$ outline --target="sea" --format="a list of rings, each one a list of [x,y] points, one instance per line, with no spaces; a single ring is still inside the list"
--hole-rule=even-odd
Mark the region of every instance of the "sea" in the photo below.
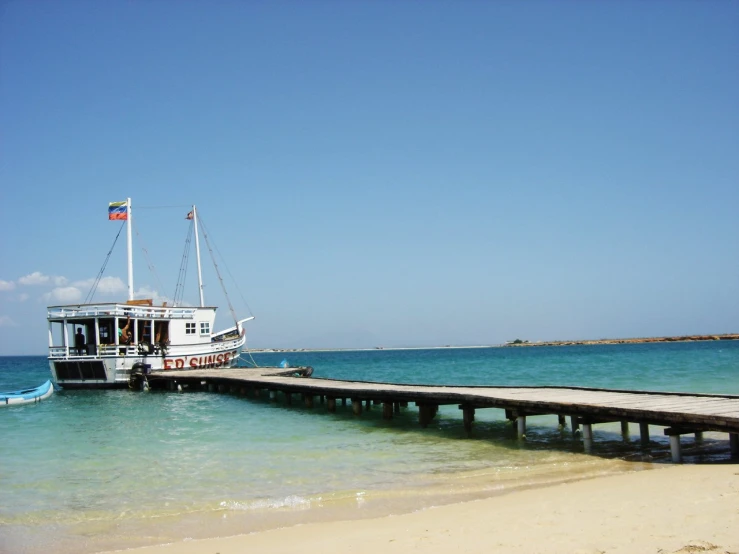
[[[612,474],[665,468],[670,464],[669,444],[659,427],[652,427],[649,447],[641,448],[636,424],[625,441],[618,423],[595,426],[593,452],[585,454],[581,438],[558,424],[556,416],[528,417],[525,439],[517,439],[514,427],[499,409],[477,410],[472,436],[467,438],[458,406],[443,406],[428,428],[419,426],[417,408],[411,404],[391,420],[383,420],[380,405],[357,416],[339,402],[333,414],[317,401],[311,410],[300,403],[207,392],[60,391],[38,404],[0,408],[0,553],[87,553],[219,536],[228,536],[312,522],[386,516],[530,488]],[[739,341],[700,342],[536,347],[443,348],[351,351],[253,353],[243,358],[243,364],[312,366],[316,377],[380,382],[458,385],[553,385],[739,395]],[[50,377],[47,359],[33,357],[0,357],[0,391],[37,386]],[[707,432],[699,444],[691,436],[683,437],[685,463],[721,463],[729,458],[728,435]]]

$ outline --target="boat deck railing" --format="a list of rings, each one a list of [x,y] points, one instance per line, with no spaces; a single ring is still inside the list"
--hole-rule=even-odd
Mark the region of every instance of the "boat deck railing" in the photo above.
[[[47,320],[62,320],[71,318],[108,317],[129,317],[155,319],[192,319],[199,308],[185,307],[144,306],[120,304],[101,304],[97,305],[61,306],[47,308]]]
[[[99,345],[89,344],[84,353],[79,353],[77,348],[73,346],[49,346],[49,358],[58,359],[74,358],[79,359],[91,359],[112,356],[141,357],[142,353],[137,343],[128,345],[122,344],[103,344]],[[165,353],[167,357],[189,355],[193,355],[193,349],[205,355],[209,352],[216,353],[239,348],[243,343],[241,336],[233,339],[212,342],[183,345],[168,346]],[[162,356],[161,350],[147,352],[147,356]]]

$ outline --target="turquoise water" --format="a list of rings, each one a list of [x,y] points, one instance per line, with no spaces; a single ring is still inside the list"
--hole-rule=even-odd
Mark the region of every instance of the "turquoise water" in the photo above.
[[[60,391],[40,404],[0,409],[0,485],[4,493],[0,508],[0,552],[87,552],[207,536],[227,535],[321,519],[362,517],[413,510],[427,506],[505,492],[520,487],[651,467],[670,458],[668,444],[656,428],[648,452],[623,442],[618,425],[596,427],[594,455],[584,455],[582,444],[550,417],[529,418],[526,441],[518,441],[500,410],[478,410],[473,439],[466,439],[459,409],[444,406],[430,427],[421,430],[414,406],[388,422],[382,419],[379,407],[356,418],[347,406],[330,415],[318,403],[314,409],[261,399],[198,392],[182,393],[114,391]],[[501,385],[565,385],[609,388],[739,394],[739,342],[716,342],[558,347],[297,352],[252,355],[260,365],[277,365],[284,357],[293,365],[312,365],[315,377],[402,383]],[[0,357],[0,391],[38,385],[50,376],[46,359],[41,357]],[[686,445],[687,461],[699,462],[727,456],[726,436],[709,436],[700,449]]]

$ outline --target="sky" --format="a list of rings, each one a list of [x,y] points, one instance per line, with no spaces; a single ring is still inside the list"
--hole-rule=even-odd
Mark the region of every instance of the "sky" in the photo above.
[[[499,344],[509,340],[564,340],[739,332],[739,3],[731,1],[619,2],[341,1],[16,1],[0,1],[0,355],[44,355],[48,350],[47,306],[84,301],[122,225],[107,219],[107,203],[132,198],[134,285],[137,298],[173,299],[189,225],[184,215],[196,204],[211,246],[201,237],[206,304],[220,307],[216,328],[232,326],[228,300],[239,317],[256,316],[246,325],[250,348],[351,348]],[[125,301],[127,294],[125,231],[112,251],[94,302]],[[190,250],[184,301],[198,304],[194,255]],[[212,249],[225,287],[212,267]]]

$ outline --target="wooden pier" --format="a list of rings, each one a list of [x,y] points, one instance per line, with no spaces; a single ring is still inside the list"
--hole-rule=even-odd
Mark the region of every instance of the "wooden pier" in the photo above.
[[[432,421],[440,405],[457,405],[462,412],[465,430],[471,434],[476,410],[486,408],[504,409],[507,418],[516,424],[519,438],[525,434],[527,417],[553,414],[558,416],[561,425],[570,417],[573,434],[581,429],[585,452],[591,452],[593,447],[592,425],[621,421],[622,434],[629,436],[628,423],[639,423],[641,444],[649,443],[649,425],[665,427],[664,434],[669,437],[672,460],[679,463],[681,459],[680,435],[695,434],[698,439],[705,431],[728,432],[732,458],[739,458],[739,395],[724,395],[612,390],[574,387],[454,386],[398,384],[310,378],[311,368],[235,368],[157,372],[146,376],[146,386],[171,390],[203,390],[255,395],[263,391],[273,400],[278,400],[278,392],[287,404],[292,404],[294,394],[309,408],[313,407],[315,398],[325,399],[328,412],[335,412],[337,400],[346,405],[349,399],[354,415],[361,415],[363,405],[382,404],[383,418],[390,419],[411,402],[418,407],[419,422],[424,428]]]

